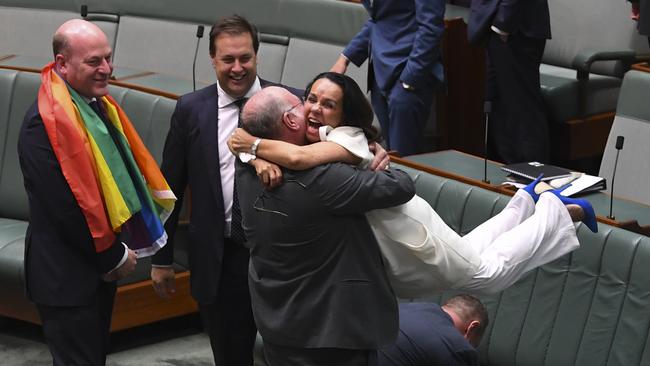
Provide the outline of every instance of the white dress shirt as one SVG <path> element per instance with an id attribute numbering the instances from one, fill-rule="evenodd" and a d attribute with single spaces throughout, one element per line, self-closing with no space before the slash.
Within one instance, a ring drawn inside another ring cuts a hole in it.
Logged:
<path id="1" fill-rule="evenodd" d="M 225 92 L 221 87 L 217 80 L 218 96 L 218 135 L 219 165 L 224 206 L 224 213 L 226 222 L 225 229 L 225 236 L 230 237 L 230 226 L 232 211 L 235 167 L 235 157 L 230 151 L 227 145 L 228 140 L 238 125 L 239 109 L 234 102 L 240 98 L 234 98 Z M 244 98 L 249 98 L 262 89 L 258 76 Z"/>

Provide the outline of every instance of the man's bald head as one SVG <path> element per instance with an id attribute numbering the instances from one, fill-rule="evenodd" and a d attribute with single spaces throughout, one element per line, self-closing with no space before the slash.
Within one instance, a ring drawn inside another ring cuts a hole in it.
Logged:
<path id="1" fill-rule="evenodd" d="M 68 53 L 72 44 L 81 37 L 95 37 L 100 39 L 103 38 L 108 43 L 106 36 L 100 28 L 93 23 L 80 19 L 72 19 L 64 23 L 58 28 L 53 37 L 53 53 L 55 58 L 57 54 Z"/>
<path id="2" fill-rule="evenodd" d="M 108 94 L 108 82 L 113 68 L 111 59 L 112 52 L 106 36 L 101 29 L 94 24 L 80 19 L 74 19 L 66 22 L 58 28 L 53 37 L 53 47 L 56 72 L 74 89 L 82 95 L 89 98 L 102 96 Z"/>
<path id="3" fill-rule="evenodd" d="M 260 138 L 275 139 L 281 140 L 301 145 L 305 144 L 305 122 L 301 100 L 296 96 L 292 94 L 284 88 L 271 86 L 263 89 L 250 98 L 243 108 L 241 117 L 242 121 L 242 127 L 251 134 Z"/>

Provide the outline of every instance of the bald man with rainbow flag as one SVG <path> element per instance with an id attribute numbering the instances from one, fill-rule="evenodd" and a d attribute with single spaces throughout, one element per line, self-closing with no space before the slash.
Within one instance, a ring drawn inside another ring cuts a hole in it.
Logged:
<path id="1" fill-rule="evenodd" d="M 43 330 L 55 365 L 105 365 L 110 323 L 117 281 L 135 270 L 136 258 L 153 254 L 168 242 L 163 224 L 173 209 L 176 199 L 155 162 L 124 112 L 108 93 L 108 82 L 113 69 L 111 60 L 112 52 L 106 36 L 95 24 L 76 19 L 65 22 L 55 33 L 53 39 L 54 61 L 43 68 L 38 98 L 27 112 L 19 135 L 18 151 L 30 208 L 30 218 L 26 236 L 25 267 L 27 295 L 36 305 L 43 324 Z"/>

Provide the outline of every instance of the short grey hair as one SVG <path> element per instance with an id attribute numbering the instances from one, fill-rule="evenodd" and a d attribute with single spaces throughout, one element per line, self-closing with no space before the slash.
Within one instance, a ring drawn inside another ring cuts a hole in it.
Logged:
<path id="1" fill-rule="evenodd" d="M 58 54 L 67 54 L 69 46 L 69 44 L 68 37 L 62 33 L 58 32 L 54 34 L 52 43 L 54 58 Z"/>
<path id="2" fill-rule="evenodd" d="M 276 96 L 267 95 L 263 98 L 259 98 L 255 106 L 251 105 L 247 105 L 248 108 L 244 108 L 241 115 L 242 127 L 250 134 L 259 138 L 274 139 L 278 139 L 281 133 L 281 123 L 283 115 L 289 107 L 288 102 Z"/>
<path id="3" fill-rule="evenodd" d="M 479 320 L 479 325 L 475 330 L 479 338 L 482 337 L 489 323 L 489 319 L 487 311 L 483 303 L 477 298 L 468 294 L 459 294 L 447 300 L 443 305 L 443 306 L 454 310 L 456 314 L 460 317 L 463 322 L 468 323 L 474 320 Z"/>

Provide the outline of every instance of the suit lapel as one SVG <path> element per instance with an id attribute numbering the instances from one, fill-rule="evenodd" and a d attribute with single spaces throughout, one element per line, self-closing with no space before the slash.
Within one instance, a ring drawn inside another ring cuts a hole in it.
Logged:
<path id="1" fill-rule="evenodd" d="M 223 198 L 220 173 L 219 160 L 218 131 L 218 97 L 216 84 L 212 86 L 213 92 L 208 95 L 204 101 L 198 116 L 198 121 L 200 134 L 200 142 L 206 164 L 206 171 L 213 194 L 217 202 L 223 202 Z M 269 82 L 260 78 L 260 86 L 264 87 L 277 84 Z"/>
<path id="2" fill-rule="evenodd" d="M 216 84 L 214 84 L 214 93 L 209 95 L 207 101 L 202 104 L 202 108 L 199 115 L 200 139 L 206 165 L 207 174 L 215 199 L 219 202 L 223 202 L 223 196 L 221 190 L 221 182 L 219 164 L 218 130 L 218 101 Z"/>
<path id="3" fill-rule="evenodd" d="M 375 18 L 376 13 L 375 8 L 376 10 L 377 1 L 380 1 L 378 0 L 363 0 L 362 3 L 372 18 Z"/>

